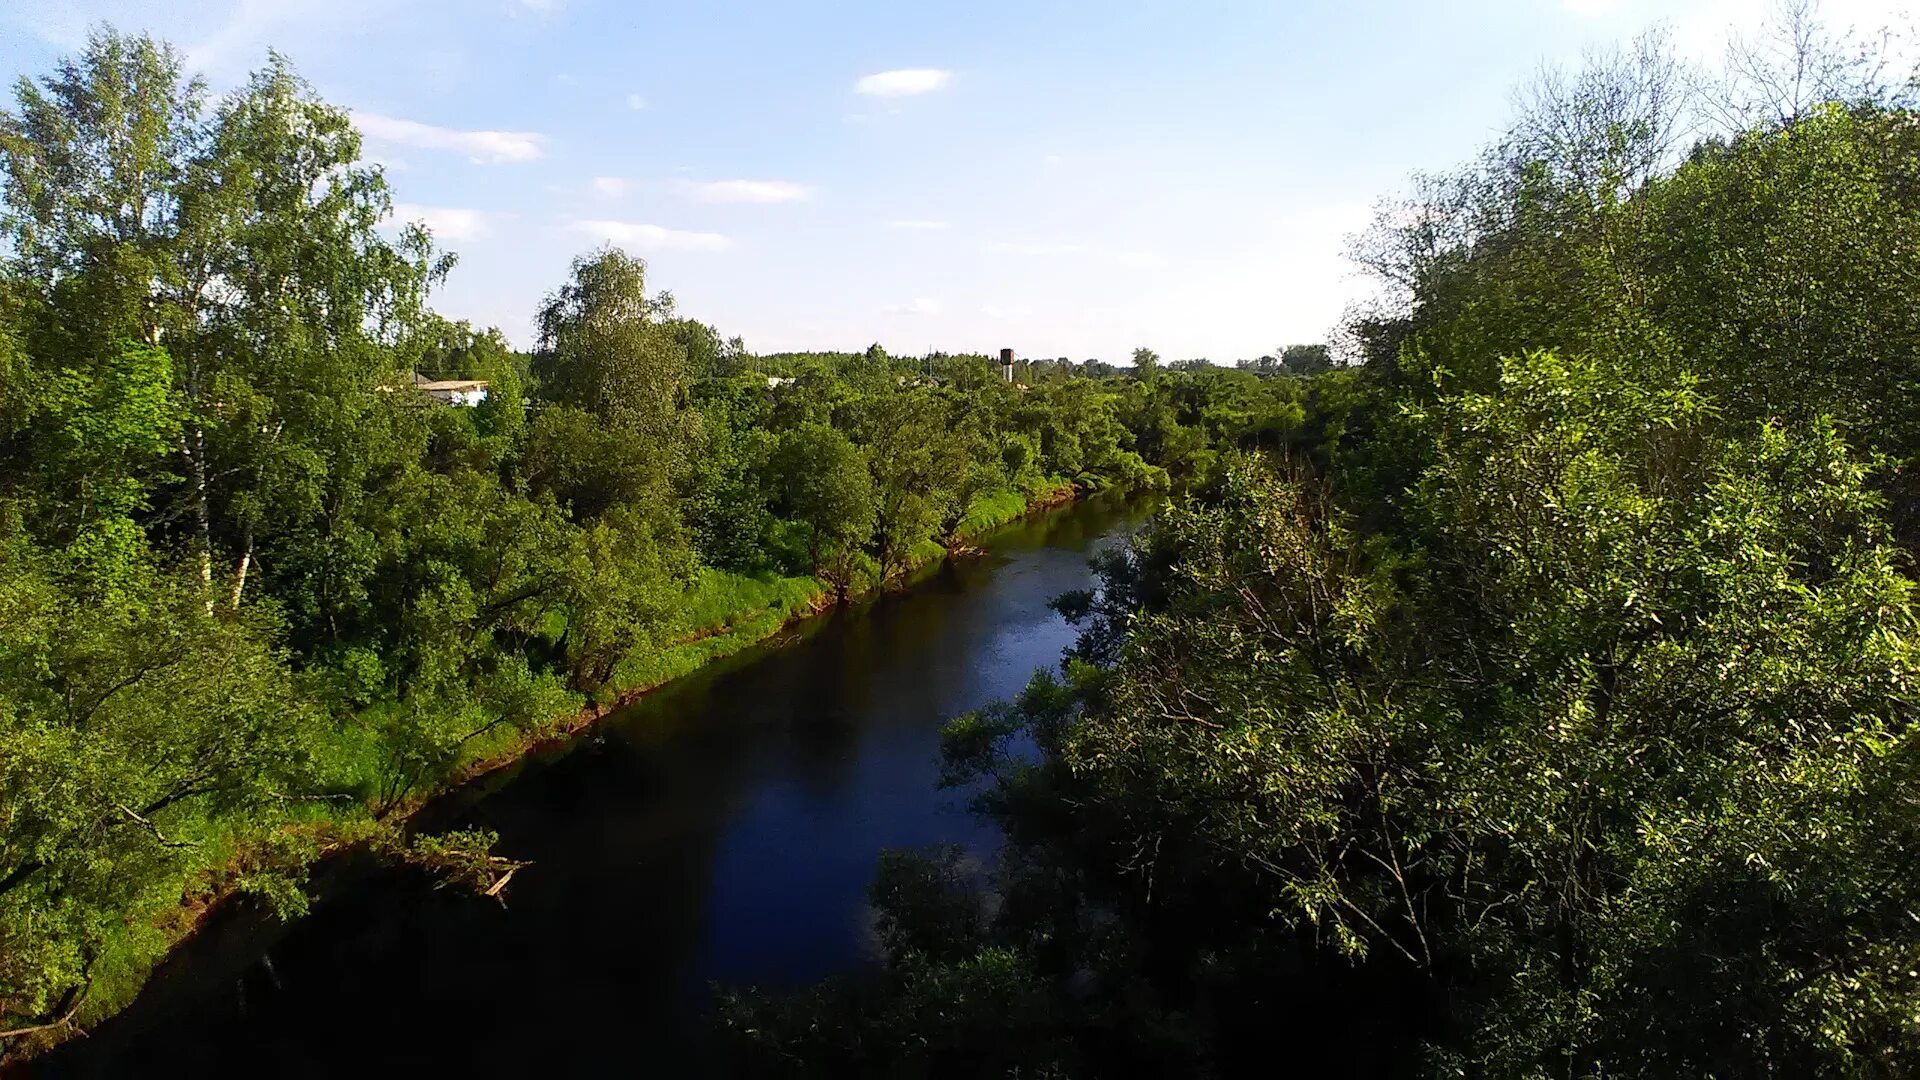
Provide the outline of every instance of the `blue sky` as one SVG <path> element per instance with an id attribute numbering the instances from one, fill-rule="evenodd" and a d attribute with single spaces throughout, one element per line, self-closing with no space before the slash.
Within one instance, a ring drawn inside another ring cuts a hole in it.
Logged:
<path id="1" fill-rule="evenodd" d="M 895 352 L 1019 350 L 1022 355 L 1124 358 L 1134 345 L 1222 362 L 1324 337 L 1346 304 L 1370 288 L 1343 258 L 1344 239 L 1416 169 L 1442 168 L 1468 158 L 1508 117 L 1511 90 L 1538 68 L 1665 21 L 1687 54 L 1716 56 L 1730 27 L 1756 27 L 1767 15 L 1766 0 L 1496 0 L 1484 3 L 971 2 L 642 4 L 597 0 L 121 2 L 81 1 L 0 6 L 0 72 L 40 75 L 98 20 L 171 39 L 217 90 L 231 87 L 275 47 L 330 101 L 353 110 L 407 217 L 426 221 L 461 262 L 434 305 L 530 345 L 532 312 L 578 253 L 610 240 L 649 259 L 653 286 L 674 292 L 681 309 L 760 349 L 853 348 L 877 340 Z M 1898 7 L 1881 0 L 1827 0 L 1828 22 L 1877 27 Z"/>

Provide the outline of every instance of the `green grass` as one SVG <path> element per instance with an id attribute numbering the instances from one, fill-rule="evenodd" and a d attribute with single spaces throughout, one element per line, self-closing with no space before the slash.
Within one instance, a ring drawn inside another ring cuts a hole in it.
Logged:
<path id="1" fill-rule="evenodd" d="M 1026 513 L 1029 505 L 1029 498 L 1026 492 L 1014 489 L 1002 489 L 974 499 L 955 532 L 960 536 L 971 536 L 1014 521 Z"/>
<path id="2" fill-rule="evenodd" d="M 1000 489 L 975 497 L 955 531 L 957 536 L 963 538 L 976 536 L 1024 517 L 1039 505 L 1056 502 L 1072 496 L 1073 483 L 1061 477 L 1047 477 L 1024 481 L 1020 486 Z"/>
<path id="3" fill-rule="evenodd" d="M 770 607 L 780 607 L 792 611 L 807 606 L 824 590 L 821 584 L 810 576 L 782 577 L 753 577 L 708 568 L 701 571 L 700 577 L 683 601 L 684 625 L 696 633 L 732 624 L 744 616 Z"/>
<path id="4" fill-rule="evenodd" d="M 609 701 L 638 690 L 648 689 L 689 673 L 708 662 L 737 652 L 770 636 L 794 617 L 815 610 L 828 588 L 813 577 L 758 578 L 707 569 L 684 600 L 684 622 L 692 638 L 658 650 L 638 650 L 620 662 L 599 697 Z"/>

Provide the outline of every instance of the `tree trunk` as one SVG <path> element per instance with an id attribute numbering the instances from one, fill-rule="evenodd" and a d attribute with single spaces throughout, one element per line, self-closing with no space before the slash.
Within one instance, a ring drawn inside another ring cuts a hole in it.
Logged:
<path id="1" fill-rule="evenodd" d="M 212 552 L 210 534 L 210 518 L 204 432 L 198 428 L 182 436 L 181 447 L 192 491 L 193 509 L 194 547 L 201 582 L 207 593 L 205 604 L 208 615 L 214 614 L 215 606 L 212 591 Z"/>
<path id="2" fill-rule="evenodd" d="M 237 612 L 240 607 L 252 560 L 254 545 L 253 529 L 250 525 L 246 530 L 242 553 L 236 567 L 231 588 L 229 604 L 231 610 Z"/>

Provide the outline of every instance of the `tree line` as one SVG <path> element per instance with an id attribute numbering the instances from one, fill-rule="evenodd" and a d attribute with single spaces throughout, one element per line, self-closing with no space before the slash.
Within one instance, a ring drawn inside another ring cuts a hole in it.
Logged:
<path id="1" fill-rule="evenodd" d="M 762 356 L 677 311 L 637 259 L 612 248 L 584 254 L 539 308 L 535 348 L 433 314 L 427 299 L 455 264 L 420 225 L 390 225 L 391 194 L 344 112 L 319 100 L 278 55 L 236 91 L 214 100 L 164 43 L 105 30 L 42 80 L 21 79 L 0 140 L 0 800 L 0 1051 L 22 1052 L 121 1005 L 209 899 L 240 891 L 295 914 L 310 861 L 345 843 L 376 843 L 449 872 L 486 877 L 486 836 L 410 839 L 395 823 L 421 796 L 605 703 L 824 603 L 886 586 L 980 531 L 1073 492 L 1193 482 L 1218 470 L 1223 449 L 1306 441 L 1313 404 L 1346 388 L 1222 369 L 1165 372 L 1032 363 L 1011 384 L 986 356 L 890 357 L 883 350 Z M 473 408 L 438 406 L 412 389 L 415 375 L 486 380 L 490 394 Z"/>
<path id="2" fill-rule="evenodd" d="M 1100 589 L 1058 601 L 1083 632 L 1060 672 L 1041 673 L 1017 700 L 955 721 L 944 736 L 947 773 L 1005 833 L 1005 852 L 985 868 L 952 851 L 888 853 L 871 889 L 886 966 L 795 994 L 732 993 L 718 1035 L 742 1071 L 778 1075 L 1111 1075 L 1906 1076 L 1920 1060 L 1920 739 L 1914 586 L 1920 445 L 1920 112 L 1882 54 L 1826 34 L 1802 8 L 1787 10 L 1780 43 L 1737 47 L 1712 79 L 1681 66 L 1656 34 L 1532 86 L 1511 129 L 1472 164 L 1417 181 L 1356 246 L 1389 292 L 1346 329 L 1365 356 L 1351 406 L 1316 446 L 1233 456 L 1127 549 L 1103 560 Z"/>

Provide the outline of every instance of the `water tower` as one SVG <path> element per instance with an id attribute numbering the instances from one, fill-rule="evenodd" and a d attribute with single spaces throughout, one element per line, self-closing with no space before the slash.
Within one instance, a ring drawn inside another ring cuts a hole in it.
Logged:
<path id="1" fill-rule="evenodd" d="M 1013 369 L 1015 354 L 1013 348 L 1001 348 L 1000 353 L 1000 360 L 1006 381 L 1010 383 L 1013 381 Z"/>

